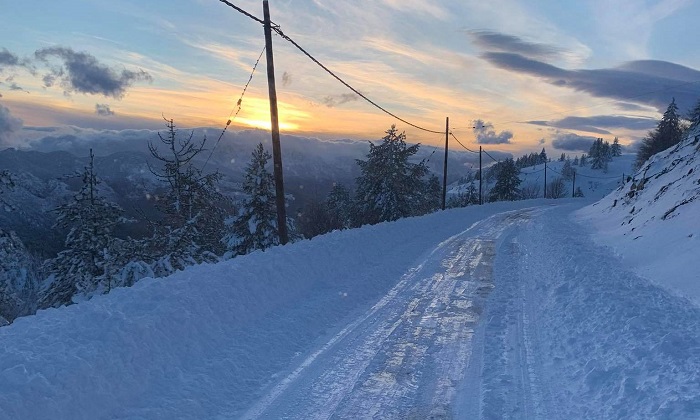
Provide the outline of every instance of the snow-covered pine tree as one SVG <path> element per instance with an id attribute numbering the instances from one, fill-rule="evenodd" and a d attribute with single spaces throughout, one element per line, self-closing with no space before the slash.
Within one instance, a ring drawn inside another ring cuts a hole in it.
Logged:
<path id="1" fill-rule="evenodd" d="M 15 186 L 11 176 L 10 172 L 6 170 L 2 170 L 0 173 L 0 206 L 4 207 L 7 211 L 11 210 L 12 206 L 3 199 L 2 194 L 6 191 L 11 189 Z"/>
<path id="2" fill-rule="evenodd" d="M 638 150 L 636 160 L 636 166 L 641 167 L 647 159 L 653 155 L 666 149 L 680 142 L 682 137 L 683 132 L 677 106 L 674 98 L 663 115 L 655 130 L 651 131 L 643 138 Z"/>
<path id="3" fill-rule="evenodd" d="M 540 154 L 539 155 L 539 160 L 538 164 L 540 164 L 544 163 L 548 161 L 547 155 L 544 146 Z"/>
<path id="4" fill-rule="evenodd" d="M 393 124 L 390 129 L 386 131 L 381 144 L 377 145 L 370 142 L 370 149 L 366 160 L 356 160 L 362 173 L 356 180 L 356 196 L 355 200 L 360 224 L 374 224 L 385 221 L 391 221 L 419 214 L 425 210 L 427 188 L 425 177 L 430 171 L 424 161 L 417 163 L 412 163 L 408 160 L 418 152 L 420 145 L 407 146 L 405 133 L 399 133 Z"/>
<path id="5" fill-rule="evenodd" d="M 610 149 L 612 158 L 613 157 L 617 157 L 622 155 L 622 148 L 617 137 L 615 137 L 612 144 Z"/>
<path id="6" fill-rule="evenodd" d="M 576 170 L 572 167 L 572 163 L 571 160 L 567 158 L 564 163 L 562 167 L 562 176 L 563 176 L 565 180 L 571 180 L 575 171 Z"/>
<path id="7" fill-rule="evenodd" d="M 416 214 L 421 215 L 431 213 L 441 208 L 442 194 L 442 187 L 439 179 L 435 174 L 428 177 L 427 181 L 422 183 L 425 189 L 422 196 L 418 197 L 418 206 Z"/>
<path id="8" fill-rule="evenodd" d="M 498 163 L 498 167 L 495 186 L 491 189 L 489 199 L 491 201 L 514 201 L 520 199 L 520 190 L 519 186 L 521 182 L 519 176 L 519 172 L 512 158 L 507 159 Z"/>
<path id="9" fill-rule="evenodd" d="M 584 152 L 581 156 L 580 161 L 580 166 L 584 167 L 585 166 L 588 164 L 588 160 L 587 162 L 588 157 Z"/>
<path id="10" fill-rule="evenodd" d="M 447 201 L 446 207 L 450 208 L 456 208 L 479 204 L 478 190 L 474 184 L 470 181 L 466 188 L 455 195 L 451 195 Z"/>
<path id="11" fill-rule="evenodd" d="M 608 162 L 612 159 L 611 148 L 609 143 L 601 138 L 597 138 L 591 146 L 589 151 L 589 155 L 591 159 L 591 169 L 602 169 L 606 172 L 608 167 Z"/>
<path id="12" fill-rule="evenodd" d="M 174 271 L 183 269 L 187 266 L 204 262 L 215 262 L 224 251 L 224 247 L 221 241 L 225 217 L 230 204 L 228 199 L 216 189 L 221 176 L 218 172 L 203 174 L 201 170 L 194 166 L 194 158 L 204 151 L 206 137 L 199 142 L 193 140 L 193 132 L 184 139 L 178 138 L 178 132 L 173 120 L 166 120 L 167 130 L 165 134 L 158 133 L 160 142 L 165 145 L 166 151 L 161 153 L 154 144 L 149 141 L 149 151 L 160 167 L 154 168 L 149 166 L 156 177 L 168 185 L 167 194 L 159 201 L 158 208 L 164 213 L 164 222 L 156 226 L 154 235 L 150 241 L 152 258 L 157 260 L 154 269 L 156 275 L 167 275 Z"/>
<path id="13" fill-rule="evenodd" d="M 54 258 L 46 262 L 46 270 L 49 276 L 42 288 L 39 305 L 43 308 L 71 303 L 74 297 L 81 299 L 88 298 L 95 294 L 108 291 L 104 282 L 111 280 L 104 275 L 113 272 L 112 262 L 109 249 L 114 245 L 113 231 L 116 225 L 121 221 L 122 209 L 116 204 L 110 202 L 100 195 L 98 189 L 99 182 L 94 169 L 94 156 L 91 148 L 89 165 L 85 167 L 82 177 L 83 185 L 71 202 L 57 208 L 58 215 L 54 228 L 67 229 L 68 233 L 65 242 L 65 249 Z"/>
<path id="14" fill-rule="evenodd" d="M 18 317 L 31 314 L 36 310 L 36 305 L 38 289 L 38 280 L 34 258 L 30 255 L 17 235 L 13 231 L 7 232 L 0 229 L 0 326 L 2 326 L 2 319 L 11 322 Z"/>
<path id="15" fill-rule="evenodd" d="M 341 184 L 336 183 L 330 192 L 326 200 L 326 206 L 329 217 L 329 221 L 331 230 L 340 230 L 350 228 L 352 225 L 352 208 L 353 204 L 350 192 L 346 187 Z"/>
<path id="16" fill-rule="evenodd" d="M 275 201 L 275 189 L 273 175 L 266 169 L 267 163 L 271 156 L 260 143 L 253 151 L 251 160 L 247 167 L 242 187 L 246 197 L 239 206 L 238 215 L 229 219 L 230 233 L 223 239 L 227 249 L 226 257 L 230 257 L 247 254 L 255 250 L 263 250 L 279 244 L 277 224 L 277 215 Z"/>
<path id="17" fill-rule="evenodd" d="M 688 114 L 686 118 L 689 122 L 689 130 L 691 130 L 700 125 L 700 100 L 698 100 L 698 101 L 694 107 L 688 112 Z"/>

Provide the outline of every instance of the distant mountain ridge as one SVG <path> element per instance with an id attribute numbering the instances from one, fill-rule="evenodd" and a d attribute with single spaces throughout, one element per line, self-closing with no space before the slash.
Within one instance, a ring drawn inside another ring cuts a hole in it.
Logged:
<path id="1" fill-rule="evenodd" d="M 2 199 L 9 204 L 0 214 L 0 228 L 14 230 L 31 251 L 42 250 L 50 254 L 62 248 L 62 234 L 51 229 L 55 215 L 52 210 L 69 200 L 80 185 L 81 179 L 72 175 L 80 174 L 88 162 L 89 148 L 93 147 L 96 155 L 95 166 L 98 177 L 103 180 L 99 192 L 124 207 L 128 216 L 137 217 L 143 213 L 155 217 L 153 194 L 164 185 L 149 171 L 148 162 L 155 164 L 146 147 L 148 140 L 159 146 L 156 133 L 144 130 L 129 134 L 130 151 L 125 142 L 117 146 L 104 142 L 119 140 L 93 138 L 66 143 L 49 141 L 46 136 L 41 142 L 43 151 L 8 148 L 0 151 L 0 170 L 10 170 L 16 188 L 3 193 Z M 285 134 L 282 139 L 285 186 L 290 214 L 295 214 L 311 199 L 322 200 L 336 182 L 353 188 L 359 172 L 355 159 L 364 159 L 369 147 L 367 143 L 350 140 L 328 141 Z M 208 149 L 197 158 L 195 165 L 207 172 L 219 171 L 223 176 L 221 187 L 225 194 L 236 196 L 254 146 L 261 142 L 271 151 L 269 133 L 261 130 L 248 130 L 227 135 L 212 153 L 215 142 L 210 136 L 206 144 Z M 457 179 L 469 172 L 468 163 L 474 157 L 464 153 L 450 152 L 448 179 Z M 426 159 L 430 168 L 437 174 L 442 174 L 442 150 L 424 145 L 419 152 L 417 159 Z M 194 131 L 194 138 L 206 136 L 205 132 Z M 72 151 L 49 149 L 63 146 Z M 139 234 L 136 230 L 127 231 L 122 234 Z M 189 135 L 188 130 L 181 130 L 181 135 Z"/>

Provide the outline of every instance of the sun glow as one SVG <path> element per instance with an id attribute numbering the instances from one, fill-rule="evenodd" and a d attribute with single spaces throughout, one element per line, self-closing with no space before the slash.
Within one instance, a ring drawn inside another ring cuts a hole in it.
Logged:
<path id="1" fill-rule="evenodd" d="M 271 130 L 271 120 L 254 119 L 242 118 L 239 117 L 236 121 L 240 123 L 252 127 L 259 128 L 267 130 Z M 299 130 L 299 125 L 292 123 L 280 121 L 279 126 L 280 130 L 289 131 L 295 131 Z"/>

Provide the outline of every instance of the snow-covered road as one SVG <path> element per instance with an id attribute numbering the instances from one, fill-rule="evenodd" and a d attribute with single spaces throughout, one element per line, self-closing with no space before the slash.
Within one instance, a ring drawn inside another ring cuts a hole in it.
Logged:
<path id="1" fill-rule="evenodd" d="M 592 244 L 579 226 L 569 221 L 569 209 L 542 207 L 497 214 L 444 241 L 408 271 L 390 292 L 372 307 L 312 352 L 283 378 L 271 385 L 265 395 L 243 413 L 244 418 L 324 419 L 329 418 L 544 418 L 696 418 L 700 412 L 700 311 L 685 302 L 620 269 L 614 257 Z"/>

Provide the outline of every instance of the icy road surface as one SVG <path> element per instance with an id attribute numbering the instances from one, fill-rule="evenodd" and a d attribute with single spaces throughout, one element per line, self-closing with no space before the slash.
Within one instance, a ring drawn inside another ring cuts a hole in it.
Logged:
<path id="1" fill-rule="evenodd" d="M 619 267 L 617 260 L 588 240 L 580 227 L 569 221 L 568 211 L 543 207 L 499 214 L 486 219 L 441 243 L 427 258 L 409 269 L 386 296 L 314 351 L 241 414 L 245 419 L 345 419 L 368 418 L 394 419 L 487 418 L 549 419 L 586 418 L 700 418 L 700 311 L 685 301 L 672 296 Z"/>

